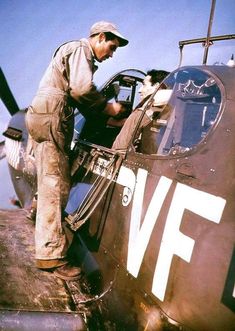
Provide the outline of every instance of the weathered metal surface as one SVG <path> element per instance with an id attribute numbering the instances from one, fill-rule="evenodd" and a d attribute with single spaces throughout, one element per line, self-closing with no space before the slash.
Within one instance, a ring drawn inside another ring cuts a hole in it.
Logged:
<path id="1" fill-rule="evenodd" d="M 47 323 L 47 330 L 58 330 L 58 328 L 53 327 L 63 322 L 67 327 L 59 330 L 86 330 L 85 324 L 80 313 L 77 311 L 77 307 L 70 292 L 68 284 L 57 278 L 51 273 L 39 270 L 34 266 L 34 225 L 26 217 L 26 212 L 23 210 L 0 210 L 0 264 L 1 268 L 0 281 L 0 330 L 29 330 L 29 327 L 38 323 L 41 325 L 40 330 L 44 330 L 43 324 Z M 79 293 L 79 287 L 77 287 L 77 296 Z"/>
<path id="2" fill-rule="evenodd" d="M 57 331 L 77 331 L 84 330 L 84 322 L 79 314 L 48 312 L 36 312 L 14 311 L 0 311 L 0 330 L 9 331 Z"/>

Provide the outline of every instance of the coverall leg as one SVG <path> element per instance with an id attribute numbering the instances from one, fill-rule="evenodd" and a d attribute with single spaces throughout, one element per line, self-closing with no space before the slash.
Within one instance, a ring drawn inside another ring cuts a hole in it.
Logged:
<path id="1" fill-rule="evenodd" d="M 69 246 L 72 240 L 72 232 L 65 226 L 63 226 L 62 213 L 67 203 L 70 187 L 70 172 L 69 157 L 70 145 L 73 134 L 73 130 L 74 120 L 73 111 L 67 104 L 67 99 L 64 93 L 56 89 L 51 88 L 38 92 L 26 116 L 26 123 L 29 133 L 36 142 L 34 145 L 34 150 L 37 173 L 37 185 L 38 193 L 36 223 L 35 236 L 35 245 L 37 266 L 43 268 L 51 268 L 56 267 L 65 263 L 66 255 Z"/>

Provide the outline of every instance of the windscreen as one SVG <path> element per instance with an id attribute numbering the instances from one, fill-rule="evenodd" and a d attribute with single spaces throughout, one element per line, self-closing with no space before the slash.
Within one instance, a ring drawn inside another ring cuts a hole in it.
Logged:
<path id="1" fill-rule="evenodd" d="M 150 124 L 143 128 L 140 147 L 140 152 L 150 154 L 166 155 L 187 152 L 201 142 L 205 137 L 214 124 L 221 105 L 221 92 L 215 79 L 206 72 L 193 68 L 182 68 L 168 76 L 164 82 L 164 90 L 159 89 L 154 98 L 155 100 L 151 106 L 153 115 Z"/>

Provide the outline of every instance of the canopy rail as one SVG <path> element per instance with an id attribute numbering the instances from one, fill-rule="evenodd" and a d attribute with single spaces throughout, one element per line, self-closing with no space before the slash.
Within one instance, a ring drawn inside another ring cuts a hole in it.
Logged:
<path id="1" fill-rule="evenodd" d="M 179 41 L 180 56 L 180 60 L 179 67 L 181 66 L 182 60 L 182 56 L 183 48 L 185 45 L 189 45 L 193 44 L 200 43 L 204 46 L 206 45 L 207 39 L 208 38 L 204 37 L 202 38 L 191 39 L 187 40 Z M 212 45 L 214 42 L 219 41 L 235 39 L 235 34 L 229 34 L 225 35 L 221 35 L 212 37 L 209 38 L 209 45 Z M 204 57 L 205 59 L 205 54 Z M 205 64 L 207 63 L 202 63 Z"/>

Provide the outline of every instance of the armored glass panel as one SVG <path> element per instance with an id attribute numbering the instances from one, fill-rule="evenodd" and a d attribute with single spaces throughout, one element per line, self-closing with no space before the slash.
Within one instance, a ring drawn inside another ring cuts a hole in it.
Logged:
<path id="1" fill-rule="evenodd" d="M 167 91 L 172 91 L 169 95 L 169 99 L 165 100 L 165 104 L 157 107 L 157 111 L 153 113 L 152 121 L 148 126 L 143 129 L 142 136 L 142 152 L 149 154 L 167 155 L 187 152 L 201 142 L 205 137 L 214 123 L 220 108 L 221 102 L 221 93 L 216 80 L 205 72 L 194 68 L 185 68 L 172 73 L 164 82 Z M 150 151 L 143 146 L 152 146 Z M 154 111 L 154 102 L 152 108 Z"/>

